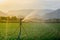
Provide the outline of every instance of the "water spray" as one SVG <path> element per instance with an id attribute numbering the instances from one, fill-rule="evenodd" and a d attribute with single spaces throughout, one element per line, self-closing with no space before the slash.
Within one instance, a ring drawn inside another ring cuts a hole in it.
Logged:
<path id="1" fill-rule="evenodd" d="M 24 19 L 25 20 L 21 20 L 24 21 L 29 20 L 34 17 L 34 14 L 36 14 L 37 10 L 34 10 L 34 11 L 27 15 Z"/>
<path id="2" fill-rule="evenodd" d="M 22 29 L 21 31 L 22 25 L 22 23 L 32 15 L 37 11 L 32 12 L 29 16 L 28 14 L 25 18 L 22 17 L 19 19 L 20 23 L 19 21 L 20 25 L 20 29 L 19 34 L 17 40 L 21 40 L 21 33 Z M 26 34 L 27 34 L 25 30 L 24 30 Z"/>

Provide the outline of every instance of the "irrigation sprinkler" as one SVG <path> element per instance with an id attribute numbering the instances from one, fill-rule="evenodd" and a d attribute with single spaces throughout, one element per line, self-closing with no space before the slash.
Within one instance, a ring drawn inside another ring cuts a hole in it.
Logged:
<path id="1" fill-rule="evenodd" d="M 17 40 L 21 40 L 21 34 L 22 22 L 23 18 L 21 18 L 19 19 L 20 27 L 20 28 Z"/>

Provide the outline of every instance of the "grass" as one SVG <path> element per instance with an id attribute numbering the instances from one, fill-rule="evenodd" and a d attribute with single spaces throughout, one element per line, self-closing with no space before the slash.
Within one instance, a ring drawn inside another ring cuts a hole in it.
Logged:
<path id="1" fill-rule="evenodd" d="M 21 38 L 23 40 L 60 40 L 60 23 L 23 23 L 22 27 Z M 20 27 L 19 23 L 0 23 L 0 40 L 16 40 L 18 36 L 19 31 L 19 27 Z"/>

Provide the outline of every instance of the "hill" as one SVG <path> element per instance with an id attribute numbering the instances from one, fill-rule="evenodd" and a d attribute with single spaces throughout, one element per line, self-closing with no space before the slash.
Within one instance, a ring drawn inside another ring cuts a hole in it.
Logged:
<path id="1" fill-rule="evenodd" d="M 37 10 L 41 12 L 42 11 L 44 11 L 46 13 L 51 12 L 53 10 L 48 10 L 47 8 L 46 10 L 40 9 L 42 10 L 38 9 L 27 9 L 23 10 L 24 9 L 20 10 L 12 10 L 7 12 L 8 15 L 11 16 L 15 16 L 20 17 L 18 16 L 22 17 L 20 16 L 25 17 L 26 17 L 26 16 L 31 14 L 33 12 Z"/>
<path id="2" fill-rule="evenodd" d="M 54 11 L 46 14 L 45 13 L 44 18 L 49 19 L 55 19 L 53 18 L 58 19 L 60 19 L 60 9 L 58 9 Z"/>

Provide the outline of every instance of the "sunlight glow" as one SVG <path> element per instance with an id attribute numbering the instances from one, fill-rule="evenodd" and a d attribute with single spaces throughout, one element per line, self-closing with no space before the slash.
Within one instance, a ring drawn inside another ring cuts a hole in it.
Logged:
<path id="1" fill-rule="evenodd" d="M 0 0 L 0 3 L 4 3 L 6 1 L 4 0 Z"/>

